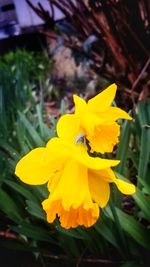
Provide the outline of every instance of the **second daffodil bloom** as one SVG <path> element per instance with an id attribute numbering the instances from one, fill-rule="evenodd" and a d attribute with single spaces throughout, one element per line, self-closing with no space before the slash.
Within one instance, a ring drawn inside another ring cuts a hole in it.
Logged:
<path id="1" fill-rule="evenodd" d="M 48 182 L 48 187 L 50 194 L 48 199 L 44 200 L 42 204 L 47 216 L 47 221 L 51 223 L 58 217 L 60 221 L 61 226 L 67 229 L 81 225 L 88 227 L 92 226 L 97 220 L 99 216 L 99 207 L 103 208 L 108 203 L 110 192 L 109 183 L 115 183 L 120 191 L 125 194 L 132 194 L 136 191 L 134 185 L 127 183 L 116 178 L 110 167 L 115 166 L 120 162 L 116 160 L 103 159 L 96 157 L 92 157 L 88 155 L 87 148 L 85 144 L 78 141 L 75 143 L 67 142 L 65 139 L 58 137 L 52 139 L 47 143 L 46 147 L 34 149 L 21 159 L 16 166 L 16 174 L 23 182 L 34 185 L 43 184 Z"/>
<path id="2" fill-rule="evenodd" d="M 118 142 L 118 138 L 120 134 L 120 127 L 115 120 L 121 119 L 125 119 L 130 120 L 132 119 L 126 112 L 121 109 L 117 107 L 112 107 L 111 105 L 114 99 L 116 92 L 117 87 L 116 84 L 112 84 L 112 85 L 88 101 L 87 103 L 81 98 L 76 95 L 74 95 L 75 110 L 75 114 L 67 114 L 61 117 L 57 125 L 57 129 L 58 135 L 66 136 L 66 138 L 74 138 L 77 134 L 81 133 L 87 137 L 88 141 L 92 151 L 100 152 L 101 153 L 112 152 L 114 147 Z"/>

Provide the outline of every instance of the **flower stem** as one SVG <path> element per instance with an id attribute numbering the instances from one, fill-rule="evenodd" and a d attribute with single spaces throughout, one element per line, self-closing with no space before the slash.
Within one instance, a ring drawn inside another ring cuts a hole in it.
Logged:
<path id="1" fill-rule="evenodd" d="M 119 238 L 119 242 L 121 242 L 122 246 L 122 251 L 126 252 L 124 253 L 123 254 L 124 258 L 126 258 L 126 254 L 128 259 L 130 254 L 126 238 L 125 237 L 123 230 L 121 226 L 121 224 L 117 213 L 113 203 L 112 202 L 111 200 L 110 202 L 110 206 L 112 214 L 114 218 L 115 223 L 118 231 L 119 236 L 118 240 Z"/>

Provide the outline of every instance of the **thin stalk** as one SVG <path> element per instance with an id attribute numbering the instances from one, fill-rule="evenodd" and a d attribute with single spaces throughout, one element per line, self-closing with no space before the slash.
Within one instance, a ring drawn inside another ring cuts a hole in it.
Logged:
<path id="1" fill-rule="evenodd" d="M 117 228 L 119 236 L 119 241 L 121 242 L 122 246 L 122 251 L 124 252 L 122 256 L 126 259 L 126 258 L 130 258 L 128 257 L 130 254 L 130 252 L 128 246 L 127 241 L 124 234 L 123 229 L 122 229 L 120 221 L 115 208 L 113 204 L 113 202 L 111 199 L 110 203 L 110 207 L 112 214 L 114 218 L 115 224 Z"/>

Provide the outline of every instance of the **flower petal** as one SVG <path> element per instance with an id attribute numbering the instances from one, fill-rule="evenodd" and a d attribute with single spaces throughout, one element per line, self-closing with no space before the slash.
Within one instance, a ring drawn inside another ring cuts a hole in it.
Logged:
<path id="1" fill-rule="evenodd" d="M 94 202 L 92 208 L 88 209 L 88 210 L 83 207 L 82 205 L 76 209 L 71 207 L 69 210 L 65 210 L 63 206 L 62 205 L 61 200 L 56 200 L 58 201 L 51 202 L 50 197 L 49 198 L 42 202 L 43 208 L 46 212 L 47 216 L 47 220 L 50 224 L 51 223 L 55 220 L 57 214 L 59 218 L 61 226 L 66 229 L 73 228 L 80 226 L 90 227 L 94 224 L 95 224 L 99 216 L 99 209 L 97 204 L 95 203 Z"/>
<path id="2" fill-rule="evenodd" d="M 61 178 L 62 173 L 63 169 L 58 169 L 56 170 L 58 171 L 54 171 L 49 179 L 48 184 L 48 188 L 49 192 L 52 192 L 50 193 L 54 192 L 54 191 L 56 188 Z M 58 168 L 58 166 L 56 167 Z"/>
<path id="3" fill-rule="evenodd" d="M 109 169 L 101 170 L 100 169 L 101 177 L 102 179 L 107 182 L 111 183 L 115 183 L 120 191 L 124 194 L 128 195 L 133 194 L 135 193 L 136 189 L 136 187 L 132 184 L 120 179 L 116 178 L 115 174 L 111 168 L 107 168 Z M 93 171 L 97 173 L 99 171 Z"/>
<path id="4" fill-rule="evenodd" d="M 58 216 L 62 227 L 67 229 L 71 227 L 76 227 L 79 225 L 83 225 L 89 227 L 95 223 L 99 215 L 99 209 L 97 204 L 93 202 L 90 194 L 88 180 L 88 175 L 87 177 L 88 172 L 87 168 L 82 165 L 73 159 L 69 159 L 65 165 L 63 170 L 61 172 L 61 176 L 55 187 L 54 191 L 50 194 L 49 198 L 42 203 L 43 207 L 47 214 L 47 218 L 48 222 L 53 222 L 56 217 L 56 213 Z"/>
<path id="5" fill-rule="evenodd" d="M 89 182 L 89 186 L 91 195 L 93 200 L 102 208 L 106 206 L 109 199 L 110 193 L 110 188 L 109 183 L 104 180 L 103 177 L 105 170 L 102 170 L 102 178 L 101 175 L 101 171 L 93 172 L 95 171 L 89 170 L 88 174 Z M 107 172 L 106 175 L 107 177 Z"/>
<path id="6" fill-rule="evenodd" d="M 116 178 L 114 181 L 114 182 L 117 186 L 119 190 L 120 192 L 121 190 L 121 193 L 128 195 L 134 194 L 136 192 L 136 188 L 133 184 L 126 182 L 122 180 L 120 180 Z"/>
<path id="7" fill-rule="evenodd" d="M 59 159 L 61 162 L 65 162 L 66 159 L 71 156 L 71 147 L 70 143 L 65 140 L 62 138 L 54 137 L 47 143 L 46 148 L 46 157 L 48 161 L 53 160 L 53 161 L 55 160 L 59 166 Z"/>
<path id="8" fill-rule="evenodd" d="M 50 174 L 49 170 L 49 166 L 45 161 L 46 156 L 45 152 L 45 148 L 37 148 L 33 150 L 26 155 L 17 163 L 15 173 L 22 181 L 28 184 L 34 185 L 38 185 L 46 183 L 48 181 Z"/>
<path id="9" fill-rule="evenodd" d="M 51 201 L 52 201 L 60 199 L 62 200 L 62 206 L 63 206 L 65 210 L 69 210 L 70 207 L 76 208 L 85 203 L 89 207 L 87 208 L 91 208 L 92 202 L 88 187 L 88 185 L 87 168 L 79 163 L 73 159 L 69 159 L 66 163 L 62 172 L 61 178 L 56 188 L 51 196 Z"/>
<path id="10" fill-rule="evenodd" d="M 102 111 L 105 111 L 111 104 L 115 97 L 116 92 L 117 88 L 116 84 L 112 84 L 103 91 L 96 96 L 89 100 L 88 103 L 88 108 L 90 111 L 91 112 L 98 113 Z"/>
<path id="11" fill-rule="evenodd" d="M 76 95 L 73 95 L 73 97 L 75 105 L 75 114 L 80 115 L 80 116 L 87 111 L 87 105 L 84 99 L 83 99 Z"/>
<path id="12" fill-rule="evenodd" d="M 103 158 L 93 157 L 89 156 L 87 152 L 86 146 L 83 144 L 78 144 L 74 150 L 74 154 L 73 155 L 74 159 L 82 164 L 88 168 L 97 170 L 104 169 L 109 167 L 118 165 L 120 161 L 118 160 L 102 159 Z"/>
<path id="13" fill-rule="evenodd" d="M 117 107 L 109 107 L 107 111 L 108 112 L 102 113 L 100 113 L 101 118 L 108 123 L 110 122 L 111 123 L 113 121 L 115 121 L 119 119 L 123 119 L 132 120 L 132 118 L 128 113 L 121 109 Z"/>
<path id="14" fill-rule="evenodd" d="M 88 134 L 87 138 L 89 141 L 90 147 L 92 148 L 91 151 L 94 151 L 102 153 L 111 152 L 113 151 L 114 146 L 118 143 L 119 139 L 118 138 L 120 134 L 120 126 L 115 122 L 110 125 L 104 124 L 100 125 L 97 127 L 95 127 L 95 130 L 93 135 Z"/>
<path id="15" fill-rule="evenodd" d="M 97 170 L 89 170 L 92 171 L 93 175 L 95 174 L 96 176 L 101 177 L 99 178 L 105 182 L 110 183 L 114 182 L 114 181 L 116 178 L 114 173 L 112 169 L 110 168 L 105 168 L 107 169 Z"/>
<path id="16" fill-rule="evenodd" d="M 82 115 L 84 116 L 80 115 L 82 116 L 81 119 L 81 126 L 80 126 L 82 130 L 82 132 L 86 135 L 90 135 L 88 134 L 93 135 L 94 133 L 95 127 L 100 125 L 103 121 L 103 120 L 93 113 L 90 113 L 88 112 L 84 114 Z"/>
<path id="17" fill-rule="evenodd" d="M 75 142 L 76 139 L 80 132 L 81 132 L 80 127 L 80 120 L 76 115 L 72 114 L 65 114 L 67 115 L 63 115 L 58 121 L 57 126 L 57 133 L 59 137 L 70 140 L 70 141 Z"/>
<path id="18" fill-rule="evenodd" d="M 88 209 L 88 210 L 81 206 L 78 210 L 78 217 L 77 219 L 78 225 L 82 225 L 86 227 L 90 227 L 95 224 L 99 216 L 99 213 L 100 211 L 98 206 L 97 203 L 93 203 L 93 204 L 92 208 Z"/>

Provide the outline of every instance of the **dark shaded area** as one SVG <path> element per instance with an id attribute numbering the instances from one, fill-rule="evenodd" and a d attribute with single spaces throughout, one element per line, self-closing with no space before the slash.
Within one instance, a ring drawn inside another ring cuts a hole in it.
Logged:
<path id="1" fill-rule="evenodd" d="M 7 4 L 9 5 L 5 5 L 1 7 L 1 10 L 4 12 L 9 11 L 15 9 L 15 5 L 13 4 Z"/>
<path id="2" fill-rule="evenodd" d="M 15 36 L 1 40 L 0 43 L 0 53 L 1 55 L 10 51 L 13 51 L 17 49 L 18 48 L 23 48 L 28 50 L 31 51 L 37 52 L 42 50 L 42 49 L 47 47 L 46 38 L 44 35 L 38 32 L 34 32 L 30 33 L 27 33 L 16 36 Z"/>
<path id="3" fill-rule="evenodd" d="M 41 267 L 35 259 L 33 255 L 31 253 L 19 251 L 18 250 L 14 251 L 10 249 L 6 248 L 0 246 L 0 257 L 1 267 L 32 267 Z"/>

